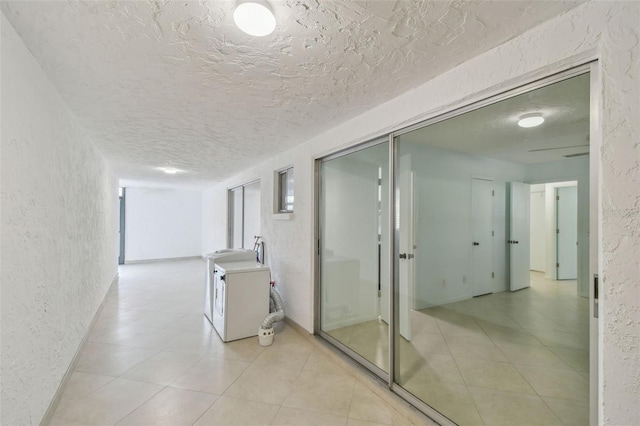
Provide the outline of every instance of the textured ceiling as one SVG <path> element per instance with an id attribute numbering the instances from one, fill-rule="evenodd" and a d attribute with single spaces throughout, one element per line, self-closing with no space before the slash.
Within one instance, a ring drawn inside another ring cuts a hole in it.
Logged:
<path id="1" fill-rule="evenodd" d="M 400 137 L 401 142 L 406 141 L 507 161 L 528 164 L 565 160 L 565 156 L 589 152 L 590 74 L 584 74 L 528 92 L 408 133 Z M 542 125 L 532 128 L 521 128 L 517 124 L 521 116 L 529 113 L 541 113 L 545 120 Z"/>
<path id="2" fill-rule="evenodd" d="M 232 12 L 235 1 L 43 1 L 1 2 L 3 10 L 88 133 L 108 159 L 121 179 L 200 185 L 221 180 L 278 152 L 284 151 L 441 73 L 578 4 L 574 2 L 548 1 L 335 1 L 287 0 L 271 2 L 279 25 L 272 35 L 258 39 L 244 34 L 233 25 Z M 168 177 L 155 168 L 160 166 L 171 166 L 188 172 Z"/>

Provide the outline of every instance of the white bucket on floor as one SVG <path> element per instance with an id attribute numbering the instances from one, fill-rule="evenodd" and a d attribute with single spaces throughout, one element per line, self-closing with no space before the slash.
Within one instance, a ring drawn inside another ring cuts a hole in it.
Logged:
<path id="1" fill-rule="evenodd" d="M 259 344 L 262 346 L 269 346 L 273 343 L 274 335 L 274 330 L 272 326 L 271 328 L 267 329 L 260 328 L 259 331 L 258 335 L 259 339 Z"/>

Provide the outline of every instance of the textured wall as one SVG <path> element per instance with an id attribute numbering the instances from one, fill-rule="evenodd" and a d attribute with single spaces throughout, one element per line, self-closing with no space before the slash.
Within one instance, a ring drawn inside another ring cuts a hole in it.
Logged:
<path id="1" fill-rule="evenodd" d="M 600 335 L 602 384 L 600 389 L 604 404 L 600 419 L 607 424 L 640 424 L 640 325 L 640 2 L 629 2 L 624 9 L 616 7 L 602 13 L 606 28 L 601 39 L 603 91 L 602 127 L 601 224 L 602 255 L 601 270 L 603 279 Z"/>
<path id="2" fill-rule="evenodd" d="M 428 116 L 453 104 L 480 97 L 489 87 L 494 93 L 513 79 L 529 73 L 547 74 L 557 69 L 556 64 L 574 56 L 596 53 L 601 60 L 602 72 L 601 93 L 604 105 L 601 111 L 602 125 L 601 229 L 602 275 L 605 284 L 601 294 L 600 401 L 600 422 L 618 425 L 640 423 L 638 400 L 640 396 L 640 306 L 640 270 L 638 256 L 640 249 L 640 172 L 639 147 L 640 109 L 639 42 L 640 2 L 593 2 L 578 7 L 531 30 L 488 52 L 462 64 L 450 71 L 317 137 L 298 147 L 279 155 L 207 191 L 206 196 L 217 199 L 218 203 L 206 202 L 205 216 L 226 216 L 223 194 L 227 187 L 258 176 L 263 180 L 263 195 L 272 190 L 272 171 L 292 163 L 295 168 L 295 213 L 292 221 L 272 220 L 272 197 L 262 197 L 262 232 L 267 242 L 268 259 L 287 304 L 287 315 L 310 331 L 313 326 L 313 157 L 347 146 Z M 224 229 L 208 230 L 204 248 L 224 247 Z"/>
<path id="3" fill-rule="evenodd" d="M 125 253 L 125 261 L 187 257 L 200 255 L 202 230 L 202 193 L 199 191 L 172 189 L 127 188 L 126 192 Z"/>
<path id="4" fill-rule="evenodd" d="M 103 158 L 76 125 L 75 120 L 38 64 L 2 13 L 1 20 L 2 90 L 1 169 L 2 189 L 1 236 L 2 258 L 2 312 L 1 325 L 2 416 L 0 423 L 4 425 L 39 424 L 95 314 L 117 272 L 117 186 Z"/>

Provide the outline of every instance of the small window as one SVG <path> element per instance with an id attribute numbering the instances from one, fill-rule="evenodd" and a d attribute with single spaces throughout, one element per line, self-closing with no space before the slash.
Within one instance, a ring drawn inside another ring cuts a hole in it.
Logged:
<path id="1" fill-rule="evenodd" d="M 294 191 L 293 187 L 294 179 L 293 167 L 278 172 L 278 212 L 283 213 L 288 213 L 293 212 L 294 196 Z"/>

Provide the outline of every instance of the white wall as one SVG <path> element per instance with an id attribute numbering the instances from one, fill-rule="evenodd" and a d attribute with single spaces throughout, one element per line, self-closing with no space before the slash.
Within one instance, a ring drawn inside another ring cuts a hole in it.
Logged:
<path id="1" fill-rule="evenodd" d="M 416 234 L 416 283 L 417 307 L 421 309 L 430 306 L 454 302 L 472 297 L 472 270 L 471 190 L 473 177 L 492 178 L 495 195 L 493 199 L 493 228 L 495 232 L 493 240 L 493 271 L 495 275 L 492 285 L 494 293 L 508 289 L 507 270 L 507 250 L 506 183 L 512 181 L 523 181 L 525 166 L 415 144 L 411 145 L 404 144 L 401 137 L 400 153 L 412 155 L 412 166 L 415 176 L 416 208 L 418 216 Z"/>
<path id="2" fill-rule="evenodd" d="M 227 205 L 228 201 L 226 191 L 215 191 L 208 189 L 203 192 L 202 197 L 202 243 L 201 253 L 204 254 L 220 249 L 227 248 L 227 226 L 228 222 L 227 211 Z"/>
<path id="3" fill-rule="evenodd" d="M 260 228 L 261 222 L 260 218 L 261 214 L 261 202 L 260 202 L 262 194 L 260 182 L 255 182 L 244 187 L 244 196 L 243 200 L 244 206 L 243 229 L 244 236 L 243 243 L 243 248 L 248 249 L 252 249 L 255 243 L 255 237 L 260 235 Z"/>
<path id="4" fill-rule="evenodd" d="M 602 260 L 600 274 L 606 284 L 601 293 L 599 368 L 601 380 L 601 398 L 600 423 L 631 424 L 640 422 L 639 396 L 640 354 L 633 342 L 640 340 L 640 320 L 630 314 L 638 310 L 640 282 L 637 254 L 640 250 L 640 219 L 637 207 L 640 203 L 640 172 L 636 143 L 640 128 L 639 32 L 640 4 L 636 2 L 588 2 L 548 21 L 398 97 L 336 127 L 292 149 L 239 174 L 207 191 L 205 216 L 210 217 L 226 217 L 226 188 L 261 176 L 264 194 L 273 190 L 273 171 L 292 164 L 295 168 L 295 189 L 296 205 L 293 221 L 277 221 L 272 218 L 272 197 L 262 197 L 262 233 L 267 243 L 267 258 L 287 305 L 287 315 L 308 330 L 313 330 L 314 307 L 313 302 L 314 257 L 313 214 L 313 158 L 384 133 L 516 85 L 514 80 L 526 76 L 531 80 L 558 71 L 562 62 L 579 55 L 583 58 L 598 56 L 602 73 L 599 93 L 606 103 L 594 112 L 602 124 L 601 131 L 591 135 L 591 140 L 602 145 L 600 193 L 602 214 L 599 221 Z M 208 227 L 203 251 L 225 246 L 225 221 Z"/>
<path id="5" fill-rule="evenodd" d="M 102 156 L 76 124 L 75 119 L 5 16 L 1 13 L 2 107 L 1 145 L 2 220 L 2 296 L 1 337 L 2 415 L 0 423 L 4 425 L 35 424 L 40 423 L 96 312 L 117 274 L 118 197 L 117 184 Z"/>
<path id="6" fill-rule="evenodd" d="M 495 233 L 493 241 L 493 292 L 499 292 L 509 289 L 509 257 L 506 242 L 509 232 L 508 208 L 506 184 L 511 181 L 553 181 L 570 175 L 580 179 L 587 188 L 581 190 L 581 212 L 588 212 L 588 198 L 583 195 L 588 193 L 588 158 L 580 158 L 524 166 L 519 164 L 498 161 L 420 145 L 409 145 L 401 142 L 399 154 L 411 153 L 416 182 L 416 193 L 418 218 L 416 261 L 417 308 L 421 309 L 430 306 L 454 302 L 472 297 L 471 236 L 471 181 L 473 177 L 492 178 L 494 187 L 493 226 Z M 552 270 L 551 279 L 555 279 L 555 200 L 553 196 L 556 187 L 576 185 L 576 181 L 547 184 L 550 199 L 543 199 L 541 239 L 544 253 L 542 270 Z M 585 244 L 580 265 L 588 267 L 588 248 L 586 244 L 588 237 L 588 213 L 580 216 L 581 230 L 579 241 Z M 581 294 L 588 296 L 588 270 L 580 276 Z"/>
<path id="7" fill-rule="evenodd" d="M 322 197 L 319 214 L 322 219 L 322 265 L 321 270 L 322 284 L 323 330 L 329 330 L 377 318 L 378 266 L 378 163 L 362 161 L 363 150 L 322 164 Z M 383 157 L 388 151 L 387 145 L 368 148 L 371 150 L 382 151 Z"/>
<path id="8" fill-rule="evenodd" d="M 201 255 L 202 237 L 202 192 L 197 191 L 174 189 L 140 188 L 126 188 L 125 219 L 125 262 L 156 259 L 164 259 L 197 256 Z"/>

